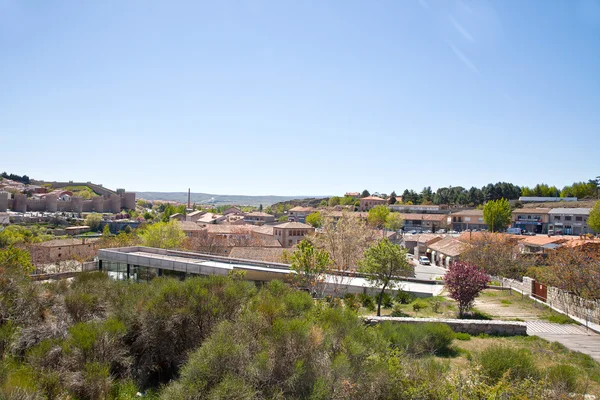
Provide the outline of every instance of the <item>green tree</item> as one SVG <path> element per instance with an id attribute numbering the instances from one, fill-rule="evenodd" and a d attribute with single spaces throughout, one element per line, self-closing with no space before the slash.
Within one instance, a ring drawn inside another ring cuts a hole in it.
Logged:
<path id="1" fill-rule="evenodd" d="M 102 215 L 98 213 L 92 213 L 87 215 L 84 221 L 85 225 L 89 226 L 91 231 L 98 231 L 100 223 L 102 220 Z"/>
<path id="2" fill-rule="evenodd" d="M 102 235 L 103 238 L 107 238 L 111 236 L 110 228 L 108 223 L 106 224 L 105 224 L 103 228 Z"/>
<path id="3" fill-rule="evenodd" d="M 186 236 L 177 221 L 171 221 L 167 222 L 160 222 L 148 226 L 145 231 L 141 234 L 142 242 L 144 246 L 169 249 L 180 248 L 185 240 Z"/>
<path id="4" fill-rule="evenodd" d="M 510 224 L 511 218 L 511 208 L 508 200 L 504 198 L 501 199 L 489 201 L 484 205 L 483 214 L 484 221 L 492 232 L 503 231 Z"/>
<path id="5" fill-rule="evenodd" d="M 322 216 L 320 212 L 314 212 L 316 213 L 309 214 L 306 218 L 306 223 L 311 225 L 315 228 L 318 228 L 322 226 L 323 220 Z"/>
<path id="6" fill-rule="evenodd" d="M 259 206 L 259 212 L 262 212 L 263 210 L 263 206 L 261 203 Z"/>
<path id="7" fill-rule="evenodd" d="M 589 216 L 588 221 L 588 225 L 594 232 L 599 233 L 600 233 L 600 200 L 595 203 L 595 204 L 591 210 Z"/>
<path id="8" fill-rule="evenodd" d="M 404 220 L 401 215 L 402 214 L 398 213 L 392 212 L 386 217 L 385 228 L 391 231 L 395 232 L 403 228 L 404 226 Z"/>
<path id="9" fill-rule="evenodd" d="M 366 190 L 362 190 L 364 191 L 362 192 L 360 197 L 362 198 L 370 196 L 370 195 L 369 191 L 365 189 Z"/>
<path id="10" fill-rule="evenodd" d="M 324 282 L 325 278 L 325 273 L 330 269 L 332 262 L 329 255 L 326 251 L 315 248 L 311 242 L 307 240 L 302 240 L 295 251 L 291 254 L 291 269 L 296 272 L 295 279 L 299 287 L 308 289 L 312 297 L 321 297 L 325 288 Z"/>
<path id="11" fill-rule="evenodd" d="M 340 200 L 340 204 L 344 206 L 351 205 L 353 205 L 356 199 L 354 197 L 350 196 L 345 196 Z"/>
<path id="12" fill-rule="evenodd" d="M 367 220 L 370 225 L 374 227 L 379 229 L 383 228 L 385 224 L 390 213 L 389 208 L 385 205 L 378 205 L 369 210 Z"/>
<path id="13" fill-rule="evenodd" d="M 336 196 L 334 196 L 329 199 L 328 204 L 331 208 L 332 207 L 340 204 L 340 197 Z"/>
<path id="14" fill-rule="evenodd" d="M 289 218 L 287 215 L 283 215 L 278 218 L 278 222 L 288 222 Z"/>
<path id="15" fill-rule="evenodd" d="M 407 249 L 401 247 L 393 244 L 386 238 L 376 243 L 366 250 L 364 259 L 360 264 L 359 271 L 366 274 L 368 280 L 372 286 L 379 289 L 377 316 L 380 316 L 381 303 L 386 289 L 393 289 L 401 278 L 414 275 L 414 267 L 409 262 L 407 256 Z"/>
<path id="16" fill-rule="evenodd" d="M 327 207 L 328 203 L 328 201 L 324 199 L 319 203 L 319 207 Z"/>

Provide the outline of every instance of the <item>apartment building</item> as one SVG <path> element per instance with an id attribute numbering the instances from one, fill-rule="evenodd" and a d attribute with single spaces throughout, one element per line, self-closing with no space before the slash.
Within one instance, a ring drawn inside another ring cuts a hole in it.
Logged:
<path id="1" fill-rule="evenodd" d="M 555 208 L 548 212 L 549 216 L 548 233 L 571 235 L 580 235 L 594 232 L 587 226 L 587 222 L 591 208 Z"/>
<path id="2" fill-rule="evenodd" d="M 468 229 L 471 230 L 475 229 L 480 230 L 487 230 L 488 228 L 483 219 L 483 210 L 464 210 L 450 214 L 451 220 L 452 229 L 456 231 L 463 231 Z"/>
<path id="3" fill-rule="evenodd" d="M 550 216 L 549 217 L 550 208 L 520 208 L 514 210 L 512 213 L 512 227 L 526 230 L 526 231 L 538 234 L 548 233 L 548 228 Z"/>
<path id="4" fill-rule="evenodd" d="M 298 222 L 288 222 L 273 226 L 273 232 L 276 239 L 280 242 L 282 246 L 288 248 L 296 245 L 303 240 L 306 235 L 311 234 L 315 232 L 315 228 L 310 225 Z"/>
<path id="5" fill-rule="evenodd" d="M 307 216 L 317 211 L 314 207 L 308 207 L 296 206 L 288 211 L 288 220 L 291 222 L 298 222 L 305 223 Z"/>
<path id="6" fill-rule="evenodd" d="M 367 211 L 376 206 L 381 205 L 387 205 L 387 200 L 374 196 L 369 196 L 360 199 L 360 205 L 359 207 L 360 211 Z"/>

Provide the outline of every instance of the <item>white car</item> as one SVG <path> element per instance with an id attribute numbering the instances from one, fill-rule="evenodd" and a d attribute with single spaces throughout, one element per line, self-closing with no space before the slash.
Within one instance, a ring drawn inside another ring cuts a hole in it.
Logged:
<path id="1" fill-rule="evenodd" d="M 423 265 L 431 265 L 429 258 L 425 256 L 420 256 L 419 259 L 419 263 Z"/>

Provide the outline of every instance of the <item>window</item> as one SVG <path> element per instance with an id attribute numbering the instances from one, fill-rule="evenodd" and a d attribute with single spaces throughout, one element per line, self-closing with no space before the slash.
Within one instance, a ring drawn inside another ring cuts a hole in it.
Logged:
<path id="1" fill-rule="evenodd" d="M 292 246 L 292 241 L 291 238 L 288 242 L 288 246 Z"/>
<path id="2" fill-rule="evenodd" d="M 562 218 L 558 215 L 555 215 L 554 218 L 555 221 L 560 221 L 561 219 Z"/>
<path id="3" fill-rule="evenodd" d="M 575 220 L 579 222 L 583 221 L 583 217 L 579 216 L 576 216 Z"/>
<path id="4" fill-rule="evenodd" d="M 565 216 L 565 221 L 571 221 L 572 219 L 572 217 L 570 216 Z"/>
<path id="5" fill-rule="evenodd" d="M 529 220 L 533 219 L 532 218 L 531 215 L 528 215 L 527 218 Z"/>

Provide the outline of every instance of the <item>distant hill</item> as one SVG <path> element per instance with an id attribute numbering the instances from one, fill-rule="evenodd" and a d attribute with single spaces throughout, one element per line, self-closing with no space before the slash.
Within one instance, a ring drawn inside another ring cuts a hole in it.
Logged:
<path id="1" fill-rule="evenodd" d="M 273 195 L 259 196 L 231 195 L 223 195 L 203 193 L 191 193 L 191 203 L 204 204 L 225 205 L 223 204 L 258 206 L 262 204 L 265 207 L 276 203 L 298 199 L 309 197 L 310 196 L 277 196 Z M 153 200 L 176 201 L 182 203 L 187 203 L 188 192 L 135 192 L 138 199 Z"/>

